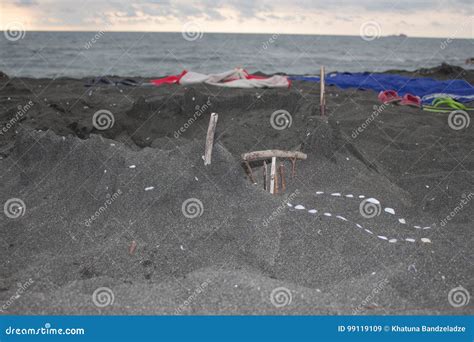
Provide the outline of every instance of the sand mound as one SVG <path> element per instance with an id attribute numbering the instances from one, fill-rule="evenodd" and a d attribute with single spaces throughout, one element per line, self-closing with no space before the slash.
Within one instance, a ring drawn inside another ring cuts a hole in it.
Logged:
<path id="1" fill-rule="evenodd" d="M 1 161 L 9 184 L 2 189 L 3 202 L 12 197 L 21 197 L 27 207 L 25 215 L 2 226 L 2 235 L 8 239 L 0 257 L 8 262 L 2 265 L 4 296 L 8 297 L 18 283 L 30 278 L 34 280 L 33 288 L 11 310 L 15 312 L 94 312 L 98 310 L 91 301 L 91 293 L 100 286 L 112 288 L 119 304 L 111 308 L 112 312 L 125 312 L 130 305 L 134 312 L 172 312 L 186 299 L 186 290 L 176 288 L 178 283 L 190 290 L 212 277 L 213 291 L 182 312 L 224 312 L 229 309 L 252 313 L 251 303 L 258 297 L 258 309 L 268 313 L 275 309 L 268 301 L 268 293 L 279 284 L 286 285 L 298 299 L 294 313 L 307 311 L 309 303 L 318 303 L 317 310 L 348 310 L 347 298 L 339 292 L 333 293 L 332 287 L 351 278 L 357 283 L 384 265 L 394 265 L 394 255 L 411 253 L 421 245 L 380 244 L 378 239 L 366 236 L 346 222 L 331 217 L 315 216 L 286 204 L 306 203 L 333 213 L 343 212 L 348 219 L 359 219 L 358 202 L 333 196 L 314 198 L 313 184 L 290 183 L 289 198 L 272 196 L 249 183 L 239 162 L 220 144 L 216 146 L 212 167 L 203 167 L 201 159 L 202 141 L 195 140 L 169 150 L 147 148 L 135 151 L 118 142 L 92 135 L 86 140 L 70 137 L 60 137 L 51 132 L 22 131 L 9 158 Z M 310 174 L 317 173 L 326 179 L 337 169 L 339 188 L 347 186 L 340 165 L 342 158 L 337 154 L 328 159 L 324 169 L 312 159 L 298 166 L 298 173 L 304 179 L 311 179 Z M 380 224 L 371 221 L 371 228 L 394 234 L 399 228 L 393 221 L 389 229 L 382 227 L 387 220 L 380 218 Z M 242 298 L 242 287 L 247 288 L 250 281 L 256 287 Z M 132 256 L 128 250 L 133 240 L 138 244 Z M 354 293 L 354 299 L 364 295 L 362 288 Z M 364 164 L 356 160 L 352 165 L 364 168 Z M 420 249 L 418 253 L 429 254 L 428 249 Z M 188 213 L 183 207 L 187 200 L 189 204 Z M 218 301 L 222 296 L 229 297 L 225 302 Z M 382 181 L 380 191 L 386 192 Z M 137 291 L 147 297 L 134 295 Z M 372 190 L 377 186 L 372 180 Z M 330 300 L 328 293 L 336 296 Z"/>
<path id="2" fill-rule="evenodd" d="M 127 101 L 117 88 L 89 88 L 80 100 L 72 94 L 84 89 L 81 83 L 68 80 L 62 90 L 45 94 L 47 101 L 35 99 L 33 107 L 2 138 L 0 200 L 21 199 L 27 207 L 22 217 L 5 219 L 0 226 L 0 276 L 0 303 L 11 303 L 3 310 L 10 313 L 114 313 L 127 314 L 180 313 L 258 313 L 308 314 L 321 313 L 418 313 L 461 312 L 449 306 L 445 295 L 458 284 L 469 286 L 472 267 L 466 258 L 470 239 L 470 206 L 460 211 L 447 227 L 440 227 L 440 220 L 457 205 L 460 192 L 468 194 L 472 181 L 468 171 L 474 162 L 469 153 L 469 130 L 457 132 L 448 129 L 445 118 L 413 109 L 388 106 L 382 110 L 361 134 L 352 134 L 373 113 L 374 93 L 329 90 L 329 120 L 316 116 L 317 87 L 297 82 L 292 90 L 235 90 L 200 87 L 129 90 Z M 261 164 L 252 164 L 258 185 L 251 184 L 240 162 L 240 153 L 269 148 L 300 149 L 309 155 L 307 161 L 297 162 L 295 178 L 290 176 L 291 164 L 286 160 L 287 188 L 285 195 L 273 196 L 261 189 Z M 201 157 L 210 112 L 220 113 L 212 165 L 204 167 Z M 92 125 L 92 114 L 102 108 L 110 108 L 116 118 L 114 126 L 102 132 Z M 113 292 L 114 304 L 103 308 L 94 304 L 93 293 L 103 286 Z M 7 117 L 29 98 L 17 83 L 15 100 L 1 99 L 9 110 L 1 115 Z M 273 112 L 284 110 L 292 116 L 285 129 L 272 127 Z M 361 215 L 361 206 L 366 200 L 377 208 L 378 214 L 370 218 Z M 282 289 L 291 300 L 284 306 L 275 305 L 273 293 Z M 29 281 L 28 290 L 17 297 L 18 285 Z"/>

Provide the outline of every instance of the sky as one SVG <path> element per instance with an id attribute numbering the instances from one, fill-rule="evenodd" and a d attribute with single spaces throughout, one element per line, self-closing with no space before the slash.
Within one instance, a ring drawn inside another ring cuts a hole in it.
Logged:
<path id="1" fill-rule="evenodd" d="M 26 30 L 69 31 L 168 31 L 180 32 L 186 30 L 205 32 L 275 33 L 284 34 L 324 34 L 347 35 L 374 34 L 383 36 L 403 33 L 415 37 L 474 38 L 474 0 L 390 0 L 345 0 L 206 0 L 187 1 L 157 0 L 0 0 L 0 28 L 5 31 L 10 27 L 19 25 Z"/>

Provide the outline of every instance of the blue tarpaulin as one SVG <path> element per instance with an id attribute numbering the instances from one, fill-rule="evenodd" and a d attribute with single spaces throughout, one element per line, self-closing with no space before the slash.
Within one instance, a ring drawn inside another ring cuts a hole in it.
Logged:
<path id="1" fill-rule="evenodd" d="M 421 97 L 424 103 L 431 103 L 434 98 L 441 97 L 450 97 L 460 102 L 467 102 L 474 101 L 474 86 L 463 80 L 448 80 L 442 81 L 429 78 L 414 78 L 393 74 L 374 74 L 368 73 L 331 73 L 326 76 L 326 85 L 334 85 L 342 89 L 353 88 L 362 90 L 371 89 L 377 92 L 384 90 L 396 90 L 401 97 L 408 93 Z M 297 76 L 293 76 L 289 79 L 315 82 L 319 82 L 321 78 L 317 77 Z"/>

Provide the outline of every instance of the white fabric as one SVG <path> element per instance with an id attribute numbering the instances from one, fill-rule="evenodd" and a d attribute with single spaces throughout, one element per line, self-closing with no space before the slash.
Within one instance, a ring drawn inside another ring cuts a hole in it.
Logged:
<path id="1" fill-rule="evenodd" d="M 222 87 L 241 88 L 274 88 L 283 87 L 281 88 L 289 87 L 289 82 L 287 77 L 277 75 L 263 79 L 247 79 L 247 73 L 242 69 L 235 69 L 217 74 L 209 74 L 209 75 L 193 72 L 188 72 L 180 79 L 179 83 L 182 85 L 189 85 L 203 83 Z"/>

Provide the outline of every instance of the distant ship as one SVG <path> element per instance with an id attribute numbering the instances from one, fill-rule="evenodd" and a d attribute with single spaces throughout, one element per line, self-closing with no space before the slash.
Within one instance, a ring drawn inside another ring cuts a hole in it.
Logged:
<path id="1" fill-rule="evenodd" d="M 401 33 L 397 35 L 389 35 L 385 37 L 389 38 L 407 38 L 409 37 L 405 34 Z"/>

